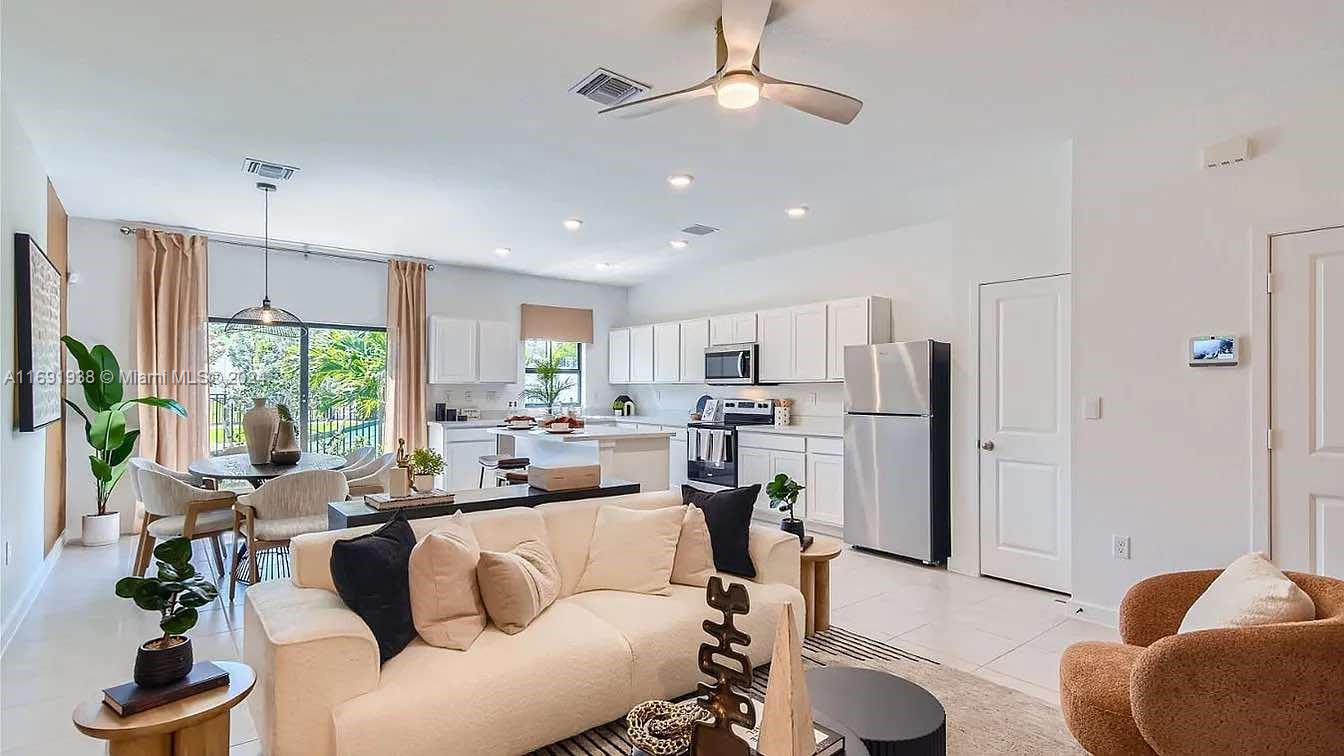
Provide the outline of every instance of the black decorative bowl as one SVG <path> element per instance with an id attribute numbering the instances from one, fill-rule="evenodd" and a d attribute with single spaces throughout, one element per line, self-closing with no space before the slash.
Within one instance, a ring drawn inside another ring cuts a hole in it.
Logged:
<path id="1" fill-rule="evenodd" d="M 138 687 L 151 688 L 165 686 L 186 677 L 193 667 L 193 656 L 191 640 L 185 636 L 171 636 L 170 641 L 181 641 L 166 648 L 154 648 L 150 645 L 159 643 L 162 639 L 156 638 L 141 645 L 138 651 L 134 668 L 133 678 Z"/>

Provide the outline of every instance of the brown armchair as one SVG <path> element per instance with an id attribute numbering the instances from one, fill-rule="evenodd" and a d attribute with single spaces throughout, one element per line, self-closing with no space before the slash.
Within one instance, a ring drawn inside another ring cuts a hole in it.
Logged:
<path id="1" fill-rule="evenodd" d="M 1219 569 L 1159 575 L 1137 583 L 1127 592 L 1119 611 L 1121 643 L 1085 642 L 1068 647 L 1059 662 L 1061 707 L 1068 726 L 1081 745 L 1093 754 L 1220 754 L 1245 753 L 1338 754 L 1344 743 L 1344 581 L 1305 573 L 1286 573 L 1315 603 L 1317 620 L 1176 633 L 1188 609 L 1219 574 Z"/>

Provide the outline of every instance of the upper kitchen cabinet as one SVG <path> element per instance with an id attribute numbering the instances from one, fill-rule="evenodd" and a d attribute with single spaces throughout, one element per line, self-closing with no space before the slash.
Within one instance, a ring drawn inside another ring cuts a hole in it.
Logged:
<path id="1" fill-rule="evenodd" d="M 891 340 L 892 321 L 891 316 L 891 303 L 889 299 L 878 297 L 861 297 L 834 301 L 827 304 L 828 344 L 826 375 L 829 380 L 844 380 L 844 350 L 845 346 L 887 343 Z"/>
<path id="2" fill-rule="evenodd" d="M 793 379 L 793 322 L 789 308 L 764 311 L 757 313 L 757 342 L 759 346 L 759 380 L 766 383 L 786 382 Z"/>
<path id="3" fill-rule="evenodd" d="M 478 380 L 482 383 L 520 383 L 519 364 L 520 351 L 516 324 L 502 321 L 478 321 L 478 347 L 479 361 Z"/>
<path id="4" fill-rule="evenodd" d="M 709 321 L 709 343 L 714 346 L 737 344 L 752 343 L 757 341 L 757 313 L 740 313 L 712 317 Z"/>
<path id="5" fill-rule="evenodd" d="M 818 304 L 790 308 L 790 315 L 792 322 L 793 354 L 791 381 L 823 381 L 827 379 L 827 319 L 828 305 Z"/>
<path id="6" fill-rule="evenodd" d="M 478 373 L 477 336 L 477 321 L 435 316 L 431 316 L 429 332 L 430 349 L 429 382 L 437 384 L 469 383 L 476 382 Z"/>
<path id="7" fill-rule="evenodd" d="M 709 343 L 710 325 L 707 319 L 684 320 L 680 324 L 680 383 L 703 383 L 705 379 L 705 350 Z"/>
<path id="8" fill-rule="evenodd" d="M 654 360 L 654 381 L 661 383 L 677 383 L 680 379 L 681 363 L 680 324 L 675 322 L 657 324 L 653 326 Z"/>
<path id="9" fill-rule="evenodd" d="M 613 330 L 609 332 L 608 343 L 608 359 L 609 375 L 608 382 L 614 384 L 625 384 L 631 382 L 631 343 L 630 328 Z"/>
<path id="10" fill-rule="evenodd" d="M 654 379 L 654 326 L 632 326 L 629 330 L 629 383 L 651 383 Z"/>

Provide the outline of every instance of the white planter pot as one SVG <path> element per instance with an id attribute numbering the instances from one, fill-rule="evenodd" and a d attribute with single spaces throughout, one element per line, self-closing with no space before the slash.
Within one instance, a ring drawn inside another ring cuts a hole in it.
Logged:
<path id="1" fill-rule="evenodd" d="M 87 514 L 82 516 L 82 543 L 87 547 L 107 546 L 117 543 L 120 536 L 120 516 L 118 512 L 109 512 L 103 515 Z"/>
<path id="2" fill-rule="evenodd" d="M 416 490 L 422 493 L 427 493 L 433 489 L 434 479 L 434 475 L 416 474 L 414 477 L 414 483 Z"/>

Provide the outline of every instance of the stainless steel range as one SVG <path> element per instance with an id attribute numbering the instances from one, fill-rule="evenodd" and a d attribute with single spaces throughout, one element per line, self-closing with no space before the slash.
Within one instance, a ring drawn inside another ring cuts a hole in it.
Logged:
<path id="1" fill-rule="evenodd" d="M 742 399 L 729 399 L 719 402 L 719 409 L 715 419 L 688 422 L 687 445 L 687 476 L 690 481 L 714 486 L 737 487 L 737 428 L 741 426 L 774 424 L 773 402 Z"/>

